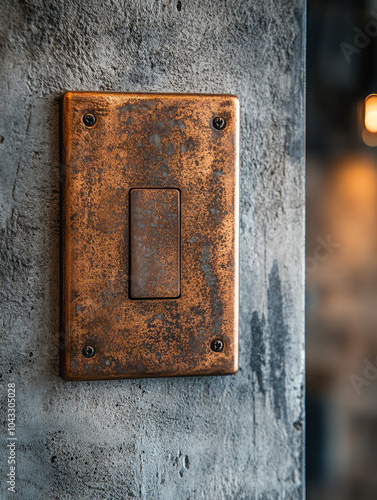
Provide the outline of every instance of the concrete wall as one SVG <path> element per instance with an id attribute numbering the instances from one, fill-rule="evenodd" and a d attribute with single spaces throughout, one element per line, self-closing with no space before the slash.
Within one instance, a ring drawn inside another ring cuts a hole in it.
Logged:
<path id="1" fill-rule="evenodd" d="M 6 424 L 7 383 L 16 383 L 16 447 L 17 469 L 15 494 L 6 492 L 7 457 L 6 428 L 1 441 L 1 498 L 78 500 L 83 499 L 212 500 L 233 499 L 298 499 L 303 497 L 304 269 L 304 41 L 305 9 L 304 0 L 189 0 L 0 0 L 1 22 L 0 190 L 1 362 L 1 423 Z M 240 370 L 236 376 L 223 377 L 68 383 L 59 378 L 59 144 L 58 97 L 64 90 L 90 90 L 236 93 L 241 99 L 241 195 Z"/>

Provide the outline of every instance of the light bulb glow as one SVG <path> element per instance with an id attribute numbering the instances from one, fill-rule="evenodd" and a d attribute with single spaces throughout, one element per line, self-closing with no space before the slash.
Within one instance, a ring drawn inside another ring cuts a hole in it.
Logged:
<path id="1" fill-rule="evenodd" d="M 377 94 L 372 94 L 366 98 L 365 103 L 365 115 L 364 119 L 365 127 L 369 132 L 373 133 L 377 133 Z"/>

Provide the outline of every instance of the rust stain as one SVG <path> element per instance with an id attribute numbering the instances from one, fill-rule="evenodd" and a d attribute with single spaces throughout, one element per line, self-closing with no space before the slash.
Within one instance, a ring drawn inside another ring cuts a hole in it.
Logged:
<path id="1" fill-rule="evenodd" d="M 63 223 L 62 298 L 62 323 L 64 343 L 61 358 L 61 374 L 67 380 L 84 380 L 189 375 L 218 375 L 235 373 L 238 368 L 238 222 L 239 103 L 237 97 L 226 95 L 165 94 L 136 94 L 89 92 L 67 92 L 62 99 Z M 211 343 L 217 337 L 225 345 L 221 352 L 211 351 Z M 97 120 L 91 128 L 84 124 L 83 115 L 93 113 Z M 225 118 L 226 127 L 218 131 L 213 125 L 214 117 Z M 83 348 L 88 345 L 96 350 L 91 358 L 83 357 Z"/>

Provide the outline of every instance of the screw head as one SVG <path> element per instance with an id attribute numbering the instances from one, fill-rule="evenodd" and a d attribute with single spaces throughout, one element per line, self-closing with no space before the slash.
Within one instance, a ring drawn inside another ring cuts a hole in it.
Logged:
<path id="1" fill-rule="evenodd" d="M 220 117 L 215 117 L 213 120 L 213 127 L 217 130 L 222 130 L 225 128 L 226 124 L 226 122 L 224 118 Z"/>
<path id="2" fill-rule="evenodd" d="M 96 123 L 96 119 L 95 115 L 94 115 L 90 113 L 86 113 L 83 117 L 83 121 L 86 126 L 88 127 L 92 127 Z"/>
<path id="3" fill-rule="evenodd" d="M 214 339 L 211 343 L 211 347 L 212 351 L 216 352 L 220 352 L 223 350 L 224 346 L 224 344 L 222 340 L 220 339 Z"/>
<path id="4" fill-rule="evenodd" d="M 84 357 L 89 358 L 93 357 L 95 353 L 95 351 L 94 347 L 88 345 L 83 348 L 82 353 Z"/>

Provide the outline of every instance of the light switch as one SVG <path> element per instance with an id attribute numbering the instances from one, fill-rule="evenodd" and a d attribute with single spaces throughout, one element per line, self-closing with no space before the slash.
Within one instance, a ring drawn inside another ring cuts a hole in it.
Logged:
<path id="1" fill-rule="evenodd" d="M 238 366 L 238 267 L 239 181 L 239 101 L 234 95 L 110 93 L 104 92 L 67 92 L 62 99 L 62 156 L 63 172 L 62 195 L 62 281 L 61 374 L 67 380 L 80 380 L 199 375 L 223 375 L 236 373 Z"/>
<path id="2" fill-rule="evenodd" d="M 178 298 L 180 293 L 180 194 L 178 189 L 132 189 L 130 193 L 130 208 L 131 212 L 130 223 L 130 294 L 133 299 L 174 298 Z"/>

